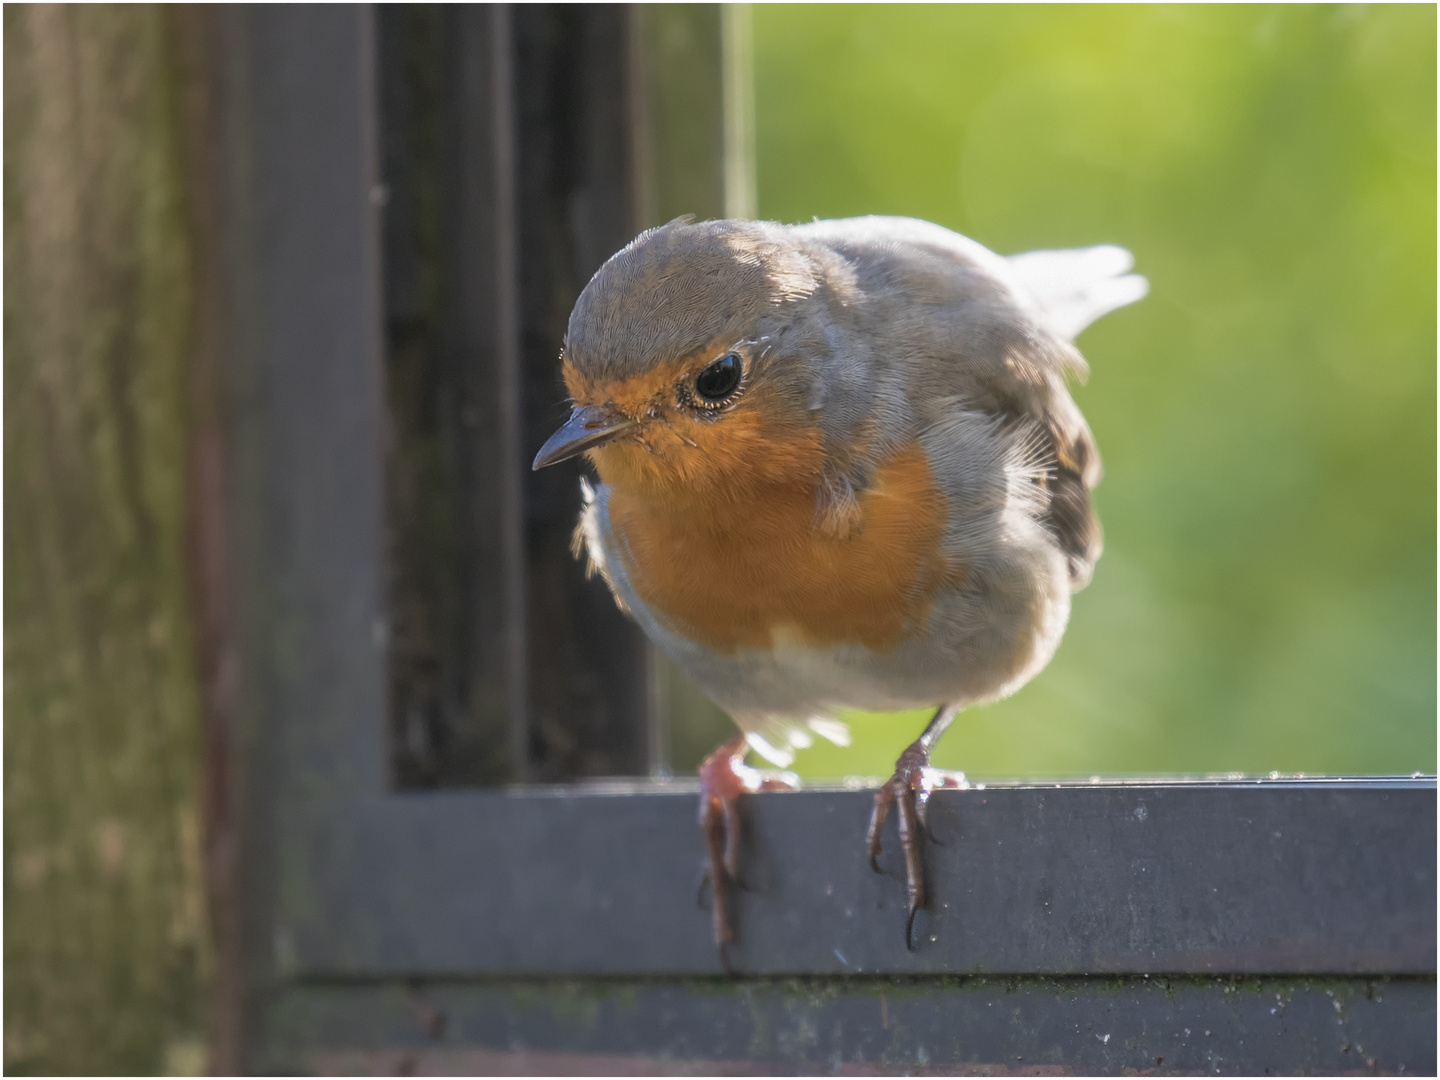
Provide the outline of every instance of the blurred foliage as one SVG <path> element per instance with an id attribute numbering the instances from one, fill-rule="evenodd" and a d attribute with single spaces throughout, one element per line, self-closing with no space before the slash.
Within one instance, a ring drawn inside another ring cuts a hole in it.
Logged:
<path id="1" fill-rule="evenodd" d="M 1068 635 L 1052 665 L 1013 699 L 964 714 L 936 753 L 936 764 L 987 776 L 1243 772 L 1405 773 L 1436 768 L 1436 10 L 1432 7 L 760 6 L 755 9 L 760 214 L 784 221 L 874 213 L 927 217 L 1004 252 L 1114 241 L 1132 249 L 1153 293 L 1081 335 L 1093 378 L 1075 393 L 1098 438 L 1108 473 L 1096 496 L 1108 541 L 1093 584 L 1077 597 Z M 802 753 L 798 768 L 810 777 L 883 772 L 924 721 L 853 716 L 854 745 Z"/>
<path id="2" fill-rule="evenodd" d="M 195 776 L 197 706 L 182 558 L 189 314 L 188 257 L 163 11 L 156 7 L 35 5 L 4 8 L 4 1067 L 7 1074 L 145 1073 L 199 1069 L 207 952 Z"/>

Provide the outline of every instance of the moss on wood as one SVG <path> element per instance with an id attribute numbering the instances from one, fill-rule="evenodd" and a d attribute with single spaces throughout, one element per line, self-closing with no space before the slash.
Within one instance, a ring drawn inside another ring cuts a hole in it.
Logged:
<path id="1" fill-rule="evenodd" d="M 195 786 L 197 707 L 182 559 L 189 310 L 187 245 L 165 15 L 153 6 L 24 6 L 4 9 L 4 706 L 5 1070 L 50 1073 L 157 1072 L 198 1066 L 205 941 Z"/>

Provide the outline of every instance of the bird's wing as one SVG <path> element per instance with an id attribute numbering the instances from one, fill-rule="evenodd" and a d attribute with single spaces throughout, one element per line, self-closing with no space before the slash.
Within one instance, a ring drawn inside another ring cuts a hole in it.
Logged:
<path id="1" fill-rule="evenodd" d="M 1142 299 L 1148 293 L 1148 281 L 1142 276 L 1129 273 L 1134 264 L 1132 253 L 1118 246 L 1103 245 L 1081 249 L 1042 250 L 1013 255 L 1006 260 L 1011 279 L 1034 298 L 1040 315 L 1052 331 L 1070 341 L 1105 314 Z"/>
<path id="2" fill-rule="evenodd" d="M 1011 256 L 1004 260 L 1012 288 L 1034 300 L 1035 318 L 1059 338 L 1069 341 L 1102 316 L 1142 299 L 1149 291 L 1148 279 L 1130 272 L 1135 262 L 1130 252 L 1115 245 L 1101 245 L 1088 248 L 1034 251 Z M 1101 530 L 1088 495 L 1100 478 L 1099 454 L 1087 425 L 1067 393 L 1061 390 L 1044 411 L 1044 425 L 1053 466 L 1048 483 L 1050 498 L 1045 520 L 1067 555 L 1073 589 L 1086 585 L 1102 547 Z"/>
<path id="3" fill-rule="evenodd" d="M 854 277 L 857 301 L 875 340 L 872 363 L 883 365 L 887 356 L 907 356 L 908 399 L 922 426 L 939 425 L 950 431 L 954 410 L 967 410 L 995 420 L 995 438 L 1012 449 L 1010 472 L 1043 476 L 1043 509 L 1036 514 L 1066 554 L 1073 589 L 1083 587 L 1101 550 L 1101 531 L 1088 497 L 1102 473 L 1091 431 L 1064 385 L 1067 376 L 1083 377 L 1087 366 L 1072 341 L 1075 334 L 1106 312 L 1139 299 L 1148 288 L 1144 279 L 1128 273 L 1133 261 L 1127 251 L 1111 246 L 1000 257 L 976 242 L 929 222 L 872 216 L 798 226 L 796 232 L 841 254 Z M 943 475 L 964 478 L 978 466 L 959 443 L 935 448 L 946 461 Z M 905 415 L 881 416 L 887 429 L 900 429 Z M 959 506 L 965 484 L 951 494 Z M 877 398 L 875 410 L 887 407 Z"/>

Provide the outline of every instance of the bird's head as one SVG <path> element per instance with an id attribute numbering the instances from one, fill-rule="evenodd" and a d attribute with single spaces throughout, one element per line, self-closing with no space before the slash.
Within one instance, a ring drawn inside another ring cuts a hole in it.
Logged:
<path id="1" fill-rule="evenodd" d="M 580 296 L 570 316 L 562 372 L 574 406 L 570 419 L 544 444 L 533 463 L 536 469 L 588 452 L 605 482 L 638 493 L 671 496 L 682 490 L 713 492 L 765 483 L 802 481 L 821 469 L 822 438 L 814 413 L 813 377 L 806 363 L 795 360 L 821 328 L 812 326 L 818 271 L 813 259 L 789 239 L 783 227 L 757 222 L 715 221 L 696 224 L 678 222 L 644 233 L 602 265 Z"/>

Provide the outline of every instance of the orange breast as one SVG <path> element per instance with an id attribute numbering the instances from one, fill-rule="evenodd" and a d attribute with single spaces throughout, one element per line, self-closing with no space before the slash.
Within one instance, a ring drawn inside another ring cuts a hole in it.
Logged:
<path id="1" fill-rule="evenodd" d="M 849 538 L 829 537 L 817 529 L 814 485 L 769 483 L 747 489 L 743 498 L 725 498 L 712 493 L 698 499 L 683 491 L 670 497 L 613 486 L 608 504 L 611 526 L 621 538 L 627 574 L 642 600 L 677 632 L 726 653 L 740 647 L 770 648 L 786 644 L 822 646 L 856 642 L 882 652 L 919 631 L 938 586 L 963 579 L 965 568 L 947 565 L 941 552 L 946 500 L 936 489 L 923 449 L 916 443 L 880 465 L 869 488 L 859 496 L 861 528 Z"/>

